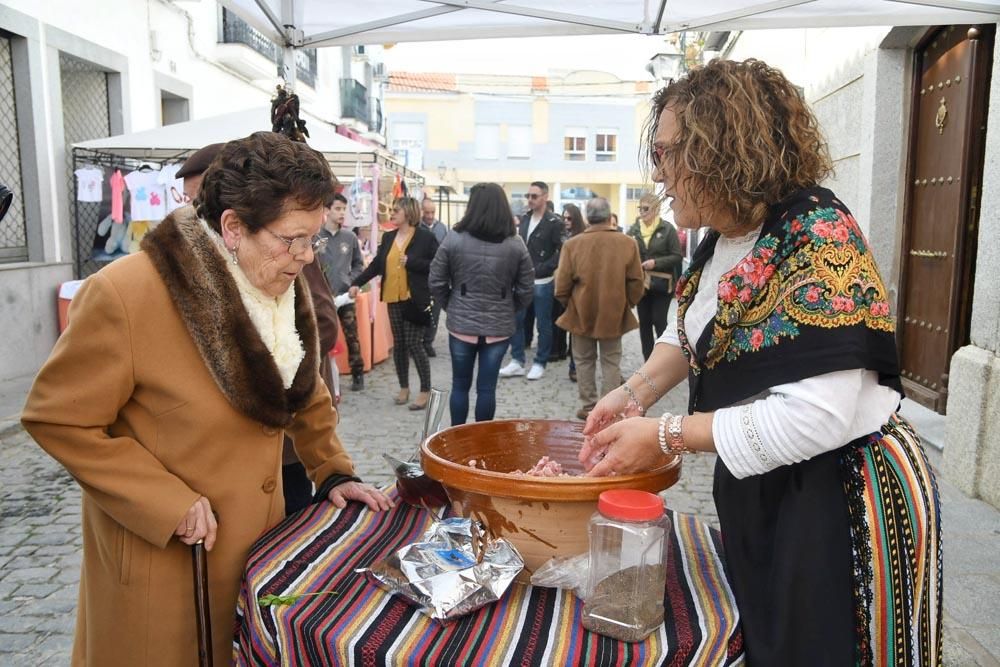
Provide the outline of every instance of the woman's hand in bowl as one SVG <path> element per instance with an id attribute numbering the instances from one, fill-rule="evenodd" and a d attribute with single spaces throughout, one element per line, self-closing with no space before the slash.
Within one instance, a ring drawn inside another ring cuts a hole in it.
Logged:
<path id="1" fill-rule="evenodd" d="M 328 499 L 339 509 L 345 508 L 348 500 L 363 502 L 373 511 L 379 511 L 391 509 L 394 505 L 393 501 L 380 491 L 371 485 L 353 481 L 348 481 L 333 487 L 328 494 Z"/>
<path id="2" fill-rule="evenodd" d="M 615 423 L 588 437 L 580 458 L 590 476 L 601 476 L 631 474 L 647 472 L 663 465 L 667 458 L 659 449 L 657 436 L 658 426 L 657 418 L 633 417 Z M 585 460 L 582 456 L 585 450 L 589 454 Z"/>

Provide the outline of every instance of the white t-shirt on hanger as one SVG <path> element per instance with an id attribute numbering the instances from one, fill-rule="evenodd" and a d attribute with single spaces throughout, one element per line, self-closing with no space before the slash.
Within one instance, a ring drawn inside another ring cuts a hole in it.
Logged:
<path id="1" fill-rule="evenodd" d="M 166 211 L 164 187 L 157 182 L 161 175 L 156 171 L 142 171 L 136 170 L 124 177 L 130 194 L 131 220 L 142 221 L 158 221 L 165 217 Z"/>
<path id="2" fill-rule="evenodd" d="M 182 165 L 179 163 L 164 165 L 159 173 L 158 183 L 164 188 L 165 193 L 166 213 L 169 213 L 189 203 L 184 198 L 183 179 L 175 177 Z"/>
<path id="3" fill-rule="evenodd" d="M 84 202 L 102 202 L 102 193 L 103 173 L 100 169 L 93 167 L 86 167 L 78 169 L 74 172 L 78 180 L 77 195 L 77 201 Z"/>

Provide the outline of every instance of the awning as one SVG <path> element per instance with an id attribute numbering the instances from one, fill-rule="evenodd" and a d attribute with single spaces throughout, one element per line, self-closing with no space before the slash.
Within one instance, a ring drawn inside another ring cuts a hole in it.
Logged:
<path id="1" fill-rule="evenodd" d="M 964 24 L 994 22 L 1000 19 L 1000 0 L 778 0 L 749 2 L 737 0 L 577 0 L 571 3 L 561 0 L 392 0 L 352 3 L 323 0 L 220 0 L 224 4 L 277 43 L 294 48 L 339 45 L 558 35 L 627 33 L 657 35 L 686 30 L 740 30 L 782 28 Z"/>
<path id="2" fill-rule="evenodd" d="M 158 159 L 179 158 L 208 144 L 241 138 L 258 131 L 269 129 L 270 107 L 257 107 L 249 109 L 160 127 L 138 132 L 75 143 L 73 147 L 139 159 Z M 325 155 L 338 178 L 353 177 L 356 163 L 378 163 L 408 180 L 421 181 L 422 176 L 400 164 L 381 148 L 356 141 L 338 133 L 333 126 L 307 113 L 302 113 L 310 135 L 307 140 L 309 146 Z"/>

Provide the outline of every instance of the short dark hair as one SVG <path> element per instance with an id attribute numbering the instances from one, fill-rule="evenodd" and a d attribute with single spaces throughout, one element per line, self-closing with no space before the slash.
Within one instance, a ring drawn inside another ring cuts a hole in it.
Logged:
<path id="1" fill-rule="evenodd" d="M 221 232 L 221 216 L 226 209 L 232 209 L 251 232 L 256 232 L 289 210 L 311 210 L 332 204 L 336 180 L 323 156 L 303 143 L 293 142 L 281 134 L 270 132 L 257 132 L 247 137 L 226 143 L 205 172 L 197 202 L 197 213 L 217 232 Z"/>
<path id="2" fill-rule="evenodd" d="M 506 193 L 501 186 L 495 183 L 478 183 L 470 189 L 469 199 L 464 216 L 454 227 L 454 231 L 468 233 L 478 239 L 493 243 L 498 243 L 516 234 L 513 217 Z"/>
<path id="3" fill-rule="evenodd" d="M 342 194 L 338 192 L 339 193 L 335 193 L 333 197 L 333 201 L 338 201 L 346 205 L 348 202 L 345 196 Z"/>
<path id="4" fill-rule="evenodd" d="M 530 187 L 536 187 L 542 190 L 543 193 L 548 194 L 549 190 L 547 183 L 540 181 L 535 181 L 530 183 Z"/>

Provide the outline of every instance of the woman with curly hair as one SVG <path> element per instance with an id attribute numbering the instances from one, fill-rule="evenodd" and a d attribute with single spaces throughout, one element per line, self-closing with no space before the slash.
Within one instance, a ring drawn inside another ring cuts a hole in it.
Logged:
<path id="1" fill-rule="evenodd" d="M 755 59 L 742 62 L 716 60 L 657 92 L 647 133 L 655 181 L 662 184 L 680 228 L 710 227 L 678 287 L 675 314 L 648 361 L 626 384 L 605 396 L 589 415 L 580 458 L 593 476 L 650 469 L 683 452 L 717 452 L 714 492 L 724 544 L 727 573 L 739 608 L 750 665 L 933 665 L 941 663 L 941 577 L 940 510 L 935 480 L 912 428 L 896 412 L 902 394 L 889 298 L 866 239 L 846 206 L 819 183 L 831 173 L 831 162 L 816 120 L 797 89 L 778 71 Z M 686 376 L 689 380 L 689 414 L 644 418 L 645 411 Z"/>

